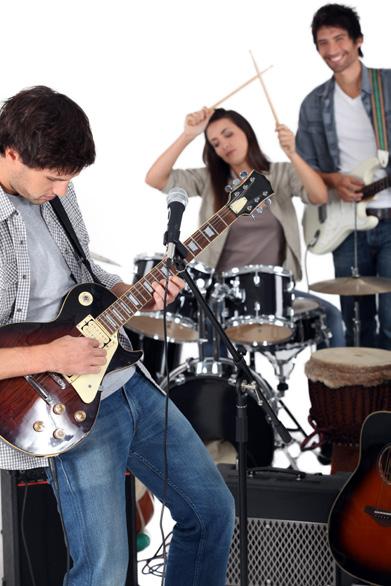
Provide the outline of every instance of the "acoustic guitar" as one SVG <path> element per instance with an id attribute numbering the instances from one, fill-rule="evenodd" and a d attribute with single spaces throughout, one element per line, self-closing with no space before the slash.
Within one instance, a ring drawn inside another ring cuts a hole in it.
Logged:
<path id="1" fill-rule="evenodd" d="M 38 456 L 55 456 L 75 446 L 89 433 L 97 416 L 100 399 L 99 389 L 104 375 L 108 372 L 126 367 L 138 361 L 142 355 L 142 351 L 126 351 L 118 344 L 118 331 L 140 310 L 151 301 L 153 292 L 152 283 L 177 273 L 175 266 L 168 268 L 164 259 L 119 298 L 102 285 L 91 283 L 77 285 L 69 291 L 64 300 L 59 314 L 54 321 L 45 323 L 32 323 L 26 322 L 7 325 L 0 329 L 0 347 L 14 347 L 46 344 L 65 335 L 90 337 L 99 340 L 107 353 L 107 361 L 98 374 L 78 375 L 49 372 L 9 378 L 0 381 L 0 437 L 12 446 L 28 454 Z M 240 216 L 254 214 L 267 203 L 272 193 L 271 185 L 265 176 L 253 171 L 231 189 L 228 202 L 184 242 L 186 264 L 196 257 Z"/>
<path id="2" fill-rule="evenodd" d="M 330 514 L 328 527 L 330 547 L 335 560 L 345 571 L 366 582 L 381 586 L 389 586 L 391 582 L 391 412 L 379 411 L 369 415 L 364 422 L 361 433 L 359 462 L 356 469 L 336 499 Z"/>

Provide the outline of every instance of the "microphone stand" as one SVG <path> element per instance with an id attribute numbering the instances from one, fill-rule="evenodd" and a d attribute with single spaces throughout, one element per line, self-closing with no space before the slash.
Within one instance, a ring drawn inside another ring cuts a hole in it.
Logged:
<path id="1" fill-rule="evenodd" d="M 232 357 L 237 370 L 236 392 L 237 396 L 236 423 L 236 440 L 239 446 L 238 459 L 239 494 L 239 532 L 240 554 L 240 586 L 248 586 L 247 526 L 247 450 L 248 430 L 247 407 L 247 393 L 250 392 L 255 398 L 257 403 L 265 412 L 284 444 L 289 444 L 292 440 L 290 433 L 277 417 L 260 388 L 260 377 L 255 377 L 244 360 L 245 350 L 236 348 L 227 336 L 221 325 L 205 300 L 190 274 L 186 270 L 186 264 L 184 260 L 188 252 L 185 246 L 178 240 L 174 243 L 175 251 L 173 260 L 169 259 L 168 266 L 173 262 L 179 274 L 186 282 L 204 313 L 211 322 L 213 330 L 224 343 Z"/>

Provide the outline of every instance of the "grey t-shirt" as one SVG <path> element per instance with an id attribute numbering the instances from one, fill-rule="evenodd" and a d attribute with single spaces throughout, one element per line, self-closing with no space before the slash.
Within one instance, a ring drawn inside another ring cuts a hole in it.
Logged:
<path id="1" fill-rule="evenodd" d="M 240 216 L 230 228 L 227 238 L 216 268 L 217 271 L 228 271 L 235 267 L 239 268 L 248 265 L 271 265 L 280 266 L 283 264 L 285 251 L 285 239 L 283 230 L 280 222 L 268 210 L 263 214 L 256 214 L 254 219 L 250 216 Z"/>
<path id="2" fill-rule="evenodd" d="M 22 216 L 26 228 L 28 249 L 31 268 L 31 284 L 27 320 L 31 322 L 45 322 L 54 320 L 59 312 L 63 298 L 69 289 L 76 285 L 69 268 L 58 247 L 51 235 L 41 213 L 41 207 L 31 203 L 23 197 L 7 194 L 11 202 Z M 102 394 L 102 399 L 108 396 L 126 383 L 135 371 L 135 367 L 130 367 L 109 373 L 104 378 L 101 386 Z"/>

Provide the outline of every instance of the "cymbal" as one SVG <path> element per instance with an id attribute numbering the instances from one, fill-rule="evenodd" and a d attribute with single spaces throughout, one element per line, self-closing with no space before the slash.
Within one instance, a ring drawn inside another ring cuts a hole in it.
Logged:
<path id="1" fill-rule="evenodd" d="M 319 282 L 309 285 L 310 289 L 317 292 L 333 294 L 338 294 L 342 296 L 357 296 L 391 292 L 391 279 L 371 276 L 361 276 L 357 277 L 341 277 L 329 280 Z"/>
<path id="2" fill-rule="evenodd" d="M 121 266 L 120 264 L 112 260 L 97 253 L 91 252 L 91 257 L 95 260 L 99 262 L 103 262 L 114 266 Z"/>

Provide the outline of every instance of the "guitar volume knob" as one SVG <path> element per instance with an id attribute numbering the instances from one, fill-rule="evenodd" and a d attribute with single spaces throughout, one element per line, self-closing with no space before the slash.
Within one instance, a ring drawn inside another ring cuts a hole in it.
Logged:
<path id="1" fill-rule="evenodd" d="M 33 427 L 34 431 L 38 432 L 42 432 L 44 430 L 45 426 L 43 421 L 35 421 L 33 425 Z"/>
<path id="2" fill-rule="evenodd" d="M 54 405 L 53 410 L 55 414 L 60 415 L 64 413 L 65 411 L 65 405 L 60 403 Z"/>
<path id="3" fill-rule="evenodd" d="M 79 410 L 74 413 L 74 418 L 76 422 L 81 423 L 85 420 L 87 416 L 85 411 L 81 410 Z"/>
<path id="4" fill-rule="evenodd" d="M 54 438 L 60 440 L 64 439 L 65 435 L 65 431 L 62 428 L 58 428 L 54 430 L 53 434 Z"/>

